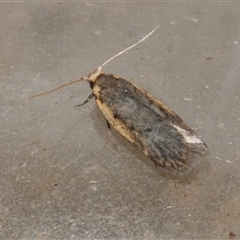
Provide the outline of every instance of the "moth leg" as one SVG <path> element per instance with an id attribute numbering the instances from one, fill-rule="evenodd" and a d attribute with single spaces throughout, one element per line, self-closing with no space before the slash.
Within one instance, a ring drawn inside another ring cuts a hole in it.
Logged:
<path id="1" fill-rule="evenodd" d="M 82 104 L 78 105 L 74 105 L 74 107 L 80 107 L 84 105 L 90 101 L 94 96 L 93 92 L 92 94 L 90 94 L 88 98 L 87 97 L 87 101 L 86 99 Z"/>
<path id="2" fill-rule="evenodd" d="M 106 146 L 106 144 L 109 140 L 111 136 L 111 126 L 108 121 L 106 121 L 107 123 L 108 129 L 108 133 L 104 141 L 104 145 L 102 145 L 106 148 L 105 144 Z"/>
<path id="3" fill-rule="evenodd" d="M 111 130 L 111 126 L 107 120 L 106 121 L 107 125 L 109 130 Z"/>

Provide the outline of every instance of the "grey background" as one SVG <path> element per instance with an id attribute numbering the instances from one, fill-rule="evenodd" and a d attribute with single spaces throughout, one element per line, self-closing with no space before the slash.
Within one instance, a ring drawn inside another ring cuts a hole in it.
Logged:
<path id="1" fill-rule="evenodd" d="M 240 7 L 238 3 L 203 3 L 197 2 L 173 3 L 102 3 L 96 2 L 74 3 L 34 3 L 0 3 L 0 104 L 1 108 L 0 139 L 0 239 L 152 239 L 175 238 L 184 239 L 188 238 L 217 239 L 240 238 L 240 167 L 239 163 L 240 83 L 239 77 L 240 51 Z M 162 171 L 124 140 L 113 129 L 111 139 L 105 144 L 108 128 L 94 101 L 77 110 L 73 105 L 82 103 L 91 92 L 88 83 L 82 82 L 65 88 L 54 93 L 30 100 L 26 100 L 29 96 L 58 86 L 71 80 L 86 76 L 98 66 L 118 52 L 136 42 L 158 25 L 161 26 L 152 36 L 132 50 L 119 57 L 103 68 L 105 72 L 120 75 L 147 90 L 163 101 L 183 118 L 204 140 L 209 145 L 210 155 L 192 173 L 185 177 L 172 176 Z"/>

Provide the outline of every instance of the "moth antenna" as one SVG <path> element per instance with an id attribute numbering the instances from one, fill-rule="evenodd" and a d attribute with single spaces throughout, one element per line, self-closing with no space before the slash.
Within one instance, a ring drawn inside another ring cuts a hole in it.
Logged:
<path id="1" fill-rule="evenodd" d="M 100 66 L 97 68 L 97 72 L 100 72 L 103 66 L 104 66 L 111 61 L 120 55 L 127 51 L 136 46 L 142 42 L 151 35 L 155 32 L 160 25 L 159 25 L 156 27 L 148 34 L 143 38 L 134 44 L 123 50 L 109 59 Z M 49 91 L 48 91 L 31 96 L 28 99 L 36 98 L 37 97 L 54 92 L 62 88 L 72 84 L 75 83 L 85 80 L 87 80 L 89 79 L 85 77 L 83 78 L 82 78 L 75 80 L 72 81 L 64 84 L 56 88 Z"/>
<path id="2" fill-rule="evenodd" d="M 159 25 L 156 27 L 148 34 L 143 38 L 134 44 L 123 50 L 112 57 L 105 62 L 99 67 L 98 68 L 98 69 L 100 72 L 103 66 L 104 66 L 111 61 L 120 55 L 127 51 L 136 46 L 142 42 L 151 35 L 157 30 L 157 27 L 158 29 L 160 25 Z"/>
<path id="3" fill-rule="evenodd" d="M 84 78 L 82 78 L 75 80 L 72 81 L 59 86 L 59 87 L 53 89 L 48 91 L 37 94 L 29 97 L 28 99 L 36 98 L 37 97 L 47 94 L 54 92 L 62 88 L 72 84 L 75 83 L 85 80 L 86 80 L 85 76 Z"/>

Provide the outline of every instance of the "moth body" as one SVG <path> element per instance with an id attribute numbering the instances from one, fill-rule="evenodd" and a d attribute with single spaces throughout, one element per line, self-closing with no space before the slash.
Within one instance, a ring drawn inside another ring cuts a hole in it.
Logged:
<path id="1" fill-rule="evenodd" d="M 136 148 L 143 153 L 157 165 L 168 171 L 181 174 L 189 172 L 202 156 L 206 155 L 208 151 L 207 146 L 187 124 L 174 112 L 162 102 L 146 91 L 120 77 L 115 75 L 102 73 L 97 70 L 84 79 L 89 82 L 98 107 L 110 125 L 114 128 L 127 140 Z"/>

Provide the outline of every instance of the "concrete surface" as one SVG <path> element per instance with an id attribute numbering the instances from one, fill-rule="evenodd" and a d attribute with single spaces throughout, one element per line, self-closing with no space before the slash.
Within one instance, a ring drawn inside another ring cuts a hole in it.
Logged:
<path id="1" fill-rule="evenodd" d="M 1 107 L 0 144 L 0 239 L 161 239 L 165 238 L 180 239 L 217 239 L 240 238 L 240 143 L 239 139 L 240 127 L 240 67 L 240 5 L 236 3 L 176 3 L 104 3 L 96 2 L 74 3 L 1 3 L 0 14 L 0 74 L 0 103 Z M 210 154 L 195 171 L 183 178 L 169 175 L 158 168 L 113 131 L 110 140 L 104 145 L 108 131 L 106 123 L 96 106 L 94 100 L 80 109 L 75 109 L 73 105 L 82 103 L 91 92 L 88 83 L 83 82 L 65 88 L 54 93 L 30 100 L 26 100 L 29 96 L 58 86 L 71 80 L 85 76 L 110 57 L 137 41 L 159 24 L 160 28 L 149 38 L 139 46 L 111 62 L 104 68 L 104 72 L 117 74 L 146 89 L 162 100 L 175 111 L 193 128 L 200 134 L 209 147 Z"/>

